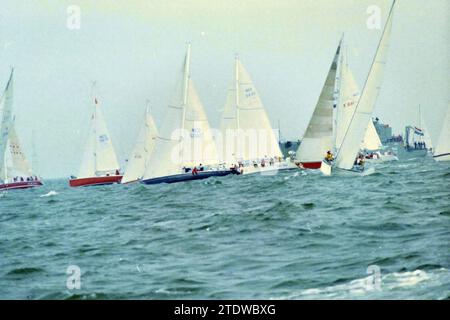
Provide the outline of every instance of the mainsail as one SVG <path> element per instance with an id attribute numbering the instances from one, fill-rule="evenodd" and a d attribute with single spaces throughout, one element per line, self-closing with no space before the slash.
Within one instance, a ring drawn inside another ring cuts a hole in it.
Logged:
<path id="1" fill-rule="evenodd" d="M 193 82 L 190 78 L 190 45 L 188 45 L 187 52 L 184 63 L 181 77 L 172 100 L 168 107 L 167 113 L 164 121 L 157 136 L 154 149 L 149 159 L 143 179 L 148 179 L 173 175 L 181 173 L 182 168 L 201 164 L 206 165 L 218 164 L 218 159 L 217 152 L 208 121 L 203 107 L 196 90 Z"/>
<path id="2" fill-rule="evenodd" d="M 435 159 L 438 161 L 450 161 L 450 103 L 447 109 L 447 110 L 447 112 L 440 133 L 439 138 L 435 147 L 434 154 Z"/>
<path id="3" fill-rule="evenodd" d="M 363 149 L 371 151 L 379 150 L 382 146 L 382 144 L 378 134 L 372 120 L 370 120 L 366 130 L 365 135 L 363 141 L 361 145 L 361 149 Z"/>
<path id="4" fill-rule="evenodd" d="M 81 166 L 78 174 L 78 178 L 84 178 L 97 176 L 110 173 L 113 173 L 120 168 L 117 159 L 108 130 L 107 129 L 97 98 L 94 98 L 94 104 L 95 110 L 91 117 L 90 127 Z"/>
<path id="5" fill-rule="evenodd" d="M 353 167 L 354 161 L 359 151 L 362 140 L 368 123 L 371 118 L 372 114 L 380 89 L 384 68 L 386 64 L 386 60 L 392 25 L 392 18 L 395 2 L 394 0 L 389 15 L 368 75 L 359 100 L 349 126 L 345 133 L 341 147 L 336 158 L 336 164 L 338 168 L 350 170 Z"/>
<path id="6" fill-rule="evenodd" d="M 151 114 L 148 105 L 145 114 L 145 121 L 139 133 L 139 135 L 133 150 L 121 182 L 124 183 L 136 181 L 142 178 L 145 172 L 146 167 L 146 163 L 150 156 L 153 150 L 158 132 L 155 123 Z"/>
<path id="7" fill-rule="evenodd" d="M 220 144 L 224 162 L 231 163 L 235 163 L 240 160 L 262 159 L 266 157 L 281 157 L 282 155 L 277 139 L 264 106 L 250 76 L 236 55 L 235 64 L 234 84 L 228 91 L 226 104 L 222 115 L 221 122 L 222 143 Z"/>
<path id="8" fill-rule="evenodd" d="M 314 111 L 302 140 L 301 144 L 297 152 L 296 158 L 302 162 L 313 162 L 322 161 L 327 151 L 333 149 L 333 116 L 334 96 L 336 84 L 336 77 L 339 58 L 341 50 L 342 40 L 341 40 L 336 51 L 326 79 Z"/>
<path id="9" fill-rule="evenodd" d="M 13 94 L 13 77 L 14 69 L 12 71 L 4 92 L 0 100 L 0 180 L 4 181 L 7 180 L 6 154 L 9 134 L 12 123 L 12 116 Z"/>
<path id="10" fill-rule="evenodd" d="M 336 111 L 335 140 L 335 146 L 336 150 L 340 149 L 345 134 L 350 123 L 360 96 L 358 86 L 346 59 L 344 61 L 344 55 L 342 54 L 340 74 L 339 102 Z"/>
<path id="11" fill-rule="evenodd" d="M 25 155 L 23 151 L 17 134 L 15 130 L 14 126 L 12 126 L 9 133 L 9 146 L 11 157 L 12 167 L 8 171 L 8 175 L 11 179 L 11 177 L 30 177 L 34 175 L 29 165 Z"/>

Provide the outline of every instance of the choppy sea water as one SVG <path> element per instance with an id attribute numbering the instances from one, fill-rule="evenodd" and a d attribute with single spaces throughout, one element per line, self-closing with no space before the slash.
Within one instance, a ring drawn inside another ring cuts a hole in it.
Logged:
<path id="1" fill-rule="evenodd" d="M 25 299 L 443 299 L 450 299 L 450 163 L 437 163 L 427 158 L 378 165 L 375 174 L 359 177 L 336 175 L 324 178 L 319 172 L 288 171 L 272 176 L 232 176 L 172 185 L 119 185 L 71 189 L 64 180 L 46 181 L 44 188 L 0 194 L 0 298 Z M 80 289 L 73 289 L 66 272 L 72 264 L 81 268 Z"/>

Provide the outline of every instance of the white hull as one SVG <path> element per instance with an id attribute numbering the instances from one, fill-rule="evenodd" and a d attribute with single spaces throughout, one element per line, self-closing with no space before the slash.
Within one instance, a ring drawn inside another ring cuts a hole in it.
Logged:
<path id="1" fill-rule="evenodd" d="M 330 164 L 323 161 L 322 162 L 320 169 L 320 170 L 324 176 L 330 176 L 331 174 L 332 169 L 332 165 L 330 165 Z"/>
<path id="2" fill-rule="evenodd" d="M 298 169 L 298 168 L 293 162 L 289 161 L 283 161 L 281 162 L 277 162 L 272 165 L 267 164 L 266 166 L 262 167 L 259 164 L 256 168 L 252 165 L 247 166 L 243 167 L 243 171 L 242 174 L 245 175 L 251 174 L 255 174 L 259 173 L 263 175 L 267 174 L 268 175 L 272 175 L 276 174 L 276 172 L 283 170 L 287 170 Z"/>
<path id="3" fill-rule="evenodd" d="M 376 156 L 378 157 L 377 158 L 367 159 L 366 157 L 365 161 L 371 163 L 380 163 L 393 161 L 397 161 L 399 160 L 397 156 L 393 155 L 385 154 L 386 155 L 380 154 Z"/>
<path id="4" fill-rule="evenodd" d="M 338 173 L 339 174 L 355 176 L 366 176 L 375 173 L 375 168 L 366 166 L 363 170 L 356 168 L 348 170 L 338 168 L 328 163 L 323 161 L 321 165 L 320 171 L 321 171 L 324 176 L 331 176 L 332 172 Z"/>

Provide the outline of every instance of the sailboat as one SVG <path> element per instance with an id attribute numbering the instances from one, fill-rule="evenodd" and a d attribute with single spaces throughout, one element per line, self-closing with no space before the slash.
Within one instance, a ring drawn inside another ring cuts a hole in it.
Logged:
<path id="1" fill-rule="evenodd" d="M 13 69 L 3 95 L 0 100 L 0 159 L 3 159 L 0 162 L 0 190 L 23 189 L 40 186 L 43 184 L 38 177 L 34 175 L 22 149 L 15 127 L 15 120 L 12 115 L 13 97 L 13 77 L 14 71 Z"/>
<path id="2" fill-rule="evenodd" d="M 382 148 L 382 144 L 377 132 L 375 128 L 372 120 L 370 120 L 367 127 L 361 147 L 362 150 L 370 151 L 374 151 L 378 150 Z"/>
<path id="3" fill-rule="evenodd" d="M 381 86 L 383 72 L 386 64 L 386 60 L 392 26 L 392 21 L 393 11 L 395 4 L 394 0 L 391 7 L 383 32 L 381 37 L 366 80 L 352 116 L 348 127 L 347 127 L 343 136 L 342 143 L 337 153 L 336 158 L 333 164 L 323 162 L 321 168 L 322 172 L 326 175 L 331 174 L 331 169 L 335 168 L 346 171 L 356 172 L 360 172 L 364 170 L 363 166 L 355 166 L 355 164 L 367 126 L 370 120 Z"/>
<path id="4" fill-rule="evenodd" d="M 361 147 L 362 153 L 365 154 L 365 160 L 371 162 L 380 162 L 397 161 L 398 157 L 391 151 L 384 151 L 382 154 L 383 145 L 377 132 L 372 119 L 371 119 L 366 130 L 364 138 Z"/>
<path id="5" fill-rule="evenodd" d="M 264 106 L 249 74 L 236 54 L 235 61 L 235 69 L 233 82 L 228 91 L 226 104 L 222 114 L 220 128 L 222 140 L 218 144 L 221 149 L 222 160 L 230 166 L 235 166 L 240 174 L 263 173 L 296 168 L 295 164 L 289 160 L 284 160 L 280 147 Z"/>
<path id="6" fill-rule="evenodd" d="M 306 169 L 319 169 L 327 152 L 333 150 L 335 145 L 334 136 L 334 126 L 333 113 L 335 98 L 335 93 L 337 82 L 337 75 L 338 63 L 340 60 L 341 54 L 342 38 L 337 48 L 317 103 L 298 150 L 295 158 L 299 161 L 299 167 Z M 341 126 L 345 123 L 344 119 L 338 119 Z M 348 103 L 349 109 L 352 104 Z M 339 133 L 335 133 L 337 138 Z M 353 93 L 350 95 L 353 97 Z"/>
<path id="7" fill-rule="evenodd" d="M 435 147 L 434 151 L 433 156 L 436 161 L 450 161 L 450 103 L 447 110 L 447 111 L 440 133 L 439 138 Z"/>
<path id="8" fill-rule="evenodd" d="M 233 173 L 231 169 L 219 164 L 218 156 L 216 147 L 207 117 L 190 75 L 190 57 L 191 47 L 189 43 L 179 83 L 173 99 L 168 107 L 165 119 L 156 138 L 153 151 L 148 160 L 144 176 L 140 182 L 147 184 L 172 183 L 208 178 L 215 176 L 223 176 Z"/>
<path id="9" fill-rule="evenodd" d="M 114 184 L 120 182 L 122 178 L 120 172 L 120 168 L 107 127 L 105 123 L 98 99 L 94 96 L 94 111 L 91 117 L 89 130 L 81 165 L 77 177 L 71 177 L 68 184 L 72 187 Z"/>
<path id="10" fill-rule="evenodd" d="M 121 183 L 124 184 L 138 181 L 142 179 L 146 170 L 146 165 L 149 158 L 154 148 L 156 139 L 158 135 L 157 129 L 153 118 L 150 112 L 149 104 L 147 106 L 145 116 L 145 120 L 143 125 L 140 130 L 138 138 L 131 155 L 124 173 Z"/>
<path id="11" fill-rule="evenodd" d="M 426 132 L 423 121 L 421 113 L 421 107 L 419 104 L 419 126 L 409 125 L 405 127 L 405 134 L 404 147 L 402 151 L 402 155 L 408 157 L 422 157 L 426 156 L 431 145 L 428 132 Z"/>

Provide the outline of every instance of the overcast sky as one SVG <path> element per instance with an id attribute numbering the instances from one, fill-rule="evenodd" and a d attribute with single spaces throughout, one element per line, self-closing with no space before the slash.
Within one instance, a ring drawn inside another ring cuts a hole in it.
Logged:
<path id="1" fill-rule="evenodd" d="M 40 172 L 44 177 L 65 177 L 78 171 L 91 111 L 91 81 L 97 80 L 98 93 L 112 138 L 121 163 L 128 157 L 142 121 L 146 98 L 150 100 L 157 123 L 161 122 L 182 62 L 187 41 L 192 41 L 192 61 L 191 72 L 213 128 L 218 126 L 220 111 L 225 102 L 226 90 L 232 78 L 234 53 L 238 53 L 252 77 L 275 128 L 280 121 L 283 137 L 294 139 L 302 136 L 316 103 L 341 34 L 345 32 L 349 62 L 361 86 L 366 76 L 382 31 L 367 28 L 368 7 L 376 4 L 381 10 L 383 24 L 392 1 L 388 0 L 166 0 L 0 0 L 0 88 L 6 85 L 10 66 L 16 66 L 14 110 L 18 133 L 30 158 L 32 139 L 36 146 Z M 384 82 L 374 114 L 392 126 L 399 134 L 407 123 L 418 124 L 418 105 L 422 106 L 423 116 L 433 138 L 437 136 L 445 110 L 450 100 L 450 0 L 398 0 L 393 23 L 393 31 Z M 68 10 L 69 5 L 78 5 L 81 11 L 80 29 L 67 28 Z"/>

